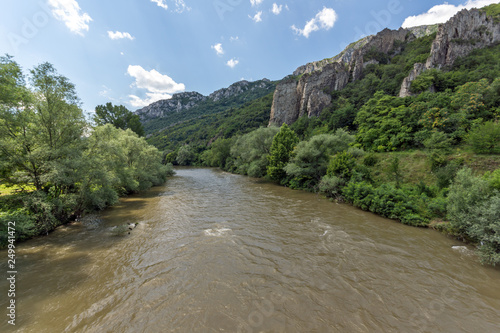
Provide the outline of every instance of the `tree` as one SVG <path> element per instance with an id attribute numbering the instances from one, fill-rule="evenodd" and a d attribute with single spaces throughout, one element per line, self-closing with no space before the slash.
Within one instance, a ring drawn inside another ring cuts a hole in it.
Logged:
<path id="1" fill-rule="evenodd" d="M 271 147 L 269 157 L 268 156 L 269 164 L 267 167 L 267 174 L 272 180 L 281 181 L 285 179 L 286 175 L 284 168 L 291 158 L 295 145 L 299 142 L 297 135 L 289 128 L 287 124 L 283 124 L 281 127 L 279 132 L 274 136 Z"/>
<path id="2" fill-rule="evenodd" d="M 189 145 L 184 145 L 178 151 L 176 160 L 178 164 L 184 166 L 189 165 L 195 161 L 196 156 L 192 149 Z"/>
<path id="3" fill-rule="evenodd" d="M 123 105 L 116 106 L 109 102 L 104 105 L 98 105 L 95 109 L 95 115 L 93 121 L 98 125 L 111 124 L 117 128 L 124 129 L 122 130 L 130 129 L 134 132 L 140 136 L 144 136 L 144 130 L 142 124 L 138 115 L 131 112 Z"/>
<path id="4" fill-rule="evenodd" d="M 2 169 L 11 171 L 6 178 L 7 182 L 14 184 L 33 184 L 37 190 L 47 190 L 53 186 L 56 197 L 74 183 L 72 167 L 80 152 L 81 136 L 86 125 L 82 111 L 79 107 L 74 85 L 65 77 L 58 74 L 52 65 L 48 63 L 44 63 L 30 71 L 30 82 L 33 89 L 33 94 L 27 93 L 25 88 L 18 84 L 23 81 L 18 79 L 16 84 L 8 84 L 11 98 L 7 97 L 5 105 L 3 102 L 1 127 L 4 129 L 0 135 L 0 148 L 3 159 Z M 8 61 L 1 66 L 15 67 L 15 63 Z M 17 103 L 12 102 L 15 95 L 19 96 Z"/>
<path id="5" fill-rule="evenodd" d="M 309 141 L 304 141 L 299 143 L 294 151 L 294 155 L 284 169 L 288 175 L 293 177 L 293 187 L 300 188 L 311 188 L 315 187 L 326 173 L 329 161 L 331 155 L 348 149 L 350 143 L 354 142 L 354 136 L 350 135 L 343 129 L 338 129 L 335 134 L 322 134 L 314 136 Z"/>
<path id="6" fill-rule="evenodd" d="M 265 175 L 269 161 L 268 158 L 273 140 L 273 139 L 279 130 L 277 127 L 269 127 L 265 128 L 260 128 L 238 138 L 236 142 L 231 149 L 231 156 L 234 162 L 234 166 L 237 172 L 239 173 L 248 175 L 252 177 L 261 177 Z"/>

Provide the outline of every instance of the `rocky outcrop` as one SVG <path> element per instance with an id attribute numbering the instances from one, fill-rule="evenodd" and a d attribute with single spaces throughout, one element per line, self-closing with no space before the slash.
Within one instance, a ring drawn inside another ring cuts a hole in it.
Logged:
<path id="1" fill-rule="evenodd" d="M 411 96 L 412 94 L 410 90 L 411 84 L 411 82 L 425 70 L 425 65 L 421 63 L 415 63 L 414 66 L 413 70 L 410 72 L 409 76 L 404 79 L 402 84 L 401 87 L 399 95 L 400 97 L 404 97 Z"/>
<path id="2" fill-rule="evenodd" d="M 456 59 L 467 55 L 473 50 L 493 45 L 500 42 L 500 25 L 492 18 L 487 16 L 483 10 L 479 9 L 464 10 L 458 13 L 447 22 L 443 24 L 439 25 L 436 38 L 433 42 L 430 55 L 426 62 L 425 67 L 416 72 L 412 71 L 408 77 L 404 81 L 399 96 L 402 97 L 410 96 L 409 88 L 413 80 L 422 72 L 427 69 L 436 68 L 448 68 L 452 66 Z"/>
<path id="3" fill-rule="evenodd" d="M 159 118 L 165 117 L 172 113 L 183 112 L 199 105 L 204 102 L 209 101 L 217 102 L 221 100 L 231 98 L 231 97 L 256 90 L 260 90 L 262 91 L 274 89 L 274 83 L 267 79 L 263 79 L 255 82 L 251 82 L 243 80 L 235 83 L 228 87 L 218 90 L 207 96 L 205 96 L 197 92 L 186 92 L 174 94 L 171 99 L 160 100 L 134 112 L 139 115 L 142 122 L 150 121 Z"/>
<path id="4" fill-rule="evenodd" d="M 350 45 L 341 53 L 335 57 L 307 64 L 298 68 L 291 77 L 286 78 L 276 87 L 271 112 L 270 125 L 280 125 L 284 123 L 291 124 L 303 115 L 318 116 L 324 108 L 328 107 L 332 101 L 331 92 L 343 89 L 348 83 L 350 79 L 354 81 L 360 78 L 366 65 L 378 63 L 376 56 L 382 53 L 386 54 L 393 49 L 396 41 L 404 42 L 415 38 L 411 31 L 405 29 L 393 30 L 385 29 L 376 35 L 366 37 L 357 42 Z"/>
<path id="5" fill-rule="evenodd" d="M 196 92 L 185 92 L 183 93 L 178 93 L 173 95 L 171 99 L 163 100 L 158 101 L 134 112 L 139 115 L 141 121 L 164 117 L 166 114 L 188 110 L 193 107 L 206 100 L 208 98 Z"/>

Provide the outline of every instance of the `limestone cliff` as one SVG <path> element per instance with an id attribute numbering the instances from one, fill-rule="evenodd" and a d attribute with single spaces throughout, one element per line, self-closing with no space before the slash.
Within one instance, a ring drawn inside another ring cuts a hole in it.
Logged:
<path id="1" fill-rule="evenodd" d="M 416 64 L 414 69 L 403 83 L 399 96 L 404 97 L 411 95 L 410 90 L 411 82 L 425 70 L 433 68 L 447 68 L 451 66 L 457 58 L 465 56 L 475 49 L 482 48 L 493 45 L 500 42 L 500 26 L 492 17 L 488 17 L 483 9 L 472 9 L 470 10 L 463 10 L 458 13 L 447 22 L 439 26 L 436 38 L 433 42 L 430 55 L 425 64 Z"/>
<path id="2" fill-rule="evenodd" d="M 331 92 L 341 90 L 348 84 L 349 80 L 358 80 L 361 76 L 366 64 L 379 62 L 373 56 L 382 53 L 386 54 L 393 49 L 396 41 L 403 42 L 416 38 L 410 30 L 402 29 L 396 30 L 385 29 L 376 35 L 366 37 L 348 46 L 345 50 L 335 57 L 312 63 L 299 67 L 291 76 L 286 78 L 276 87 L 271 112 L 270 124 L 280 125 L 284 123 L 291 124 L 303 115 L 318 116 L 324 108 L 331 104 Z"/>
<path id="3" fill-rule="evenodd" d="M 288 77 L 279 83 L 275 91 L 269 125 L 291 124 L 303 115 L 314 116 L 319 115 L 323 109 L 332 103 L 331 92 L 335 90 L 341 90 L 351 81 L 356 81 L 362 77 L 363 71 L 368 64 L 376 64 L 388 54 L 394 55 L 398 53 L 396 42 L 409 42 L 417 38 L 437 33 L 429 57 L 425 63 L 416 63 L 408 76 L 404 80 L 400 89 L 400 97 L 411 96 L 410 88 L 412 81 L 428 68 L 449 68 L 457 58 L 465 56 L 475 49 L 489 46 L 500 42 L 500 26 L 497 18 L 488 17 L 484 9 L 473 9 L 461 11 L 444 24 L 393 30 L 385 29 L 376 35 L 366 37 L 350 45 L 337 56 L 319 61 L 312 62 L 296 69 L 292 76 Z"/>

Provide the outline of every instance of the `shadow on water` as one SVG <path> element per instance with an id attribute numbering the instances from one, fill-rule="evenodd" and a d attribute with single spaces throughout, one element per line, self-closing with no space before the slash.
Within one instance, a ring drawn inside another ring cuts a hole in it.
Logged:
<path id="1" fill-rule="evenodd" d="M 128 230 L 128 224 L 141 223 L 141 215 L 130 216 L 131 211 L 144 211 L 151 200 L 165 196 L 172 195 L 172 192 L 165 192 L 165 186 L 158 186 L 148 191 L 122 198 L 118 204 L 105 210 L 85 216 L 81 221 L 67 224 L 59 227 L 47 236 L 42 236 L 17 244 L 16 253 L 16 315 L 16 326 L 11 326 L 4 317 L 0 323 L 0 332 L 23 332 L 24 327 L 36 325 L 38 320 L 32 314 L 43 312 L 56 311 L 65 303 L 59 301 L 70 294 L 82 284 L 91 281 L 96 277 L 87 268 L 94 260 L 93 255 L 111 253 L 123 243 L 133 236 L 135 230 Z M 3 277 L 0 281 L 0 308 L 6 309 L 10 300 L 6 296 L 9 289 L 9 282 Z M 0 261 L 0 269 L 5 275 L 8 270 L 6 259 Z M 7 258 L 8 250 L 0 250 L 0 258 Z M 48 300 L 53 300 L 48 310 L 46 305 Z M 48 280 L 52 280 L 50 288 L 45 284 Z M 125 226 L 122 231 L 117 230 L 121 226 Z"/>

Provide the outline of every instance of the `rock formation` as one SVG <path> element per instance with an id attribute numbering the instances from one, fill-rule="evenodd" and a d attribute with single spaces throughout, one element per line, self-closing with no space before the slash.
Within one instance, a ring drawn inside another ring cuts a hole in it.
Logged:
<path id="1" fill-rule="evenodd" d="M 436 38 L 433 42 L 430 55 L 425 64 L 415 64 L 415 68 L 405 80 L 403 83 L 399 96 L 404 97 L 411 95 L 409 88 L 412 81 L 426 69 L 437 68 L 439 69 L 451 67 L 457 58 L 466 56 L 473 50 L 493 45 L 500 42 L 500 25 L 492 18 L 487 16 L 483 10 L 479 9 L 464 10 L 458 13 L 447 22 L 439 26 Z"/>

